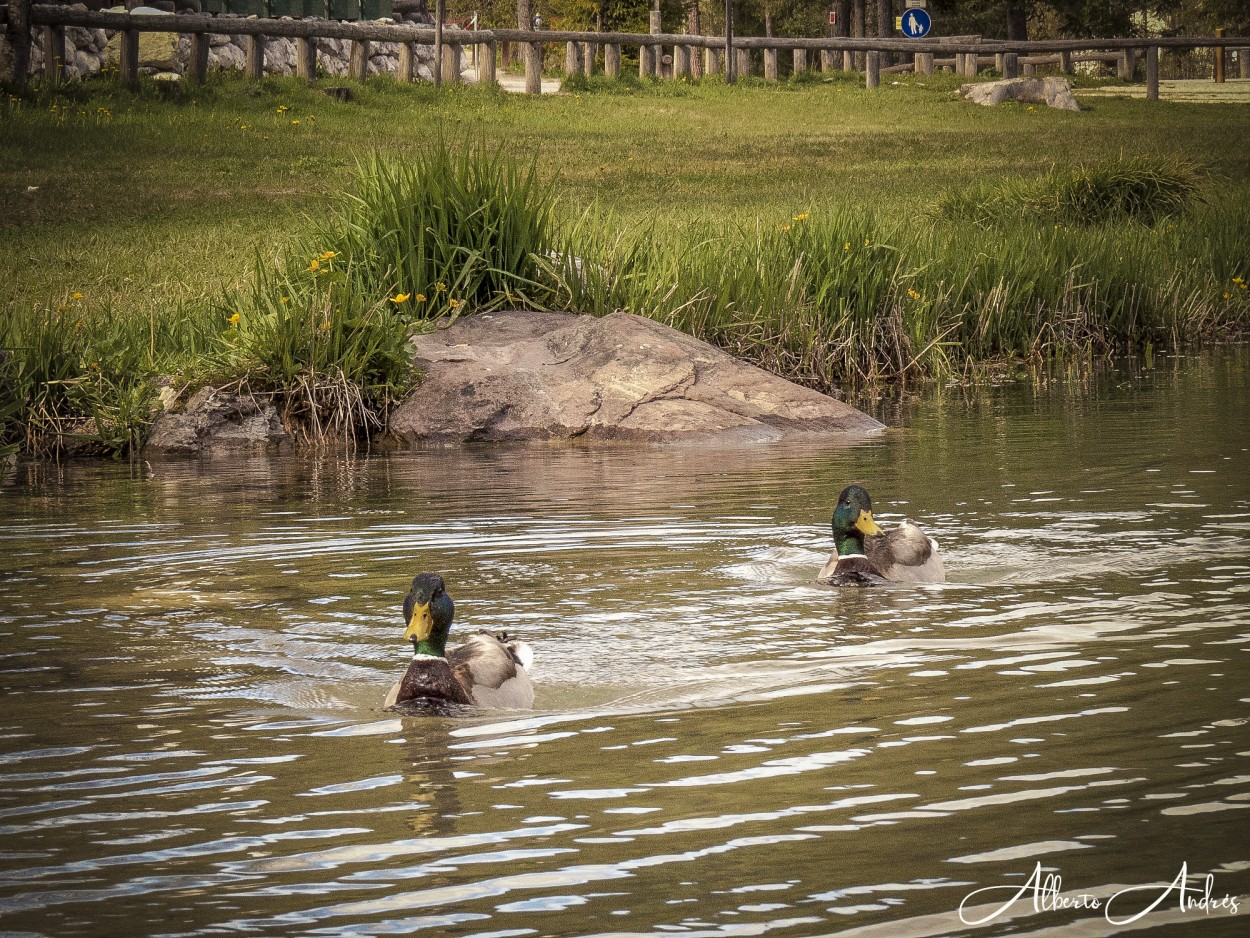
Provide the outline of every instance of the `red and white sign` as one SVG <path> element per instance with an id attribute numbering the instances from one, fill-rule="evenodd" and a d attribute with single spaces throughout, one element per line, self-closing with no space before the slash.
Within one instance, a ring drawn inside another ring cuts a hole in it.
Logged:
<path id="1" fill-rule="evenodd" d="M 828 15 L 828 21 L 829 25 L 837 25 L 837 10 L 829 10 Z"/>

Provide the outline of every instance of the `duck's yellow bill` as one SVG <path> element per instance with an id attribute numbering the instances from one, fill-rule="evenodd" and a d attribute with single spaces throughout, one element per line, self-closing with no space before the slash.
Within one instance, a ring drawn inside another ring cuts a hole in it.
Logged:
<path id="1" fill-rule="evenodd" d="M 433 628 L 433 620 L 428 603 L 414 608 L 404 635 L 405 640 L 424 641 L 429 638 Z"/>
<path id="2" fill-rule="evenodd" d="M 855 528 L 865 535 L 879 535 L 883 533 L 882 529 L 877 525 L 873 518 L 871 511 L 861 510 L 855 524 Z"/>

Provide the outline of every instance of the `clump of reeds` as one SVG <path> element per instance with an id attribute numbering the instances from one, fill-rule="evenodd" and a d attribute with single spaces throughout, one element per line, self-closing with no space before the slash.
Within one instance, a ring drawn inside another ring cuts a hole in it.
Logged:
<path id="1" fill-rule="evenodd" d="M 1199 174 L 1196 166 L 1180 160 L 1133 158 L 1088 165 L 1054 167 L 1041 179 L 1021 181 L 1012 180 L 943 194 L 935 209 L 939 218 L 972 221 L 984 225 L 1011 223 L 1025 218 L 1044 223 L 1091 225 L 1117 221 L 1135 221 L 1149 226 L 1178 215 L 1193 204 L 1199 190 Z"/>

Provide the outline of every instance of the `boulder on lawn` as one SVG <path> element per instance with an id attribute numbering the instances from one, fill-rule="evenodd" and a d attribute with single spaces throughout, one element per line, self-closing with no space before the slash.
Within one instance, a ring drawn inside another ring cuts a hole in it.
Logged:
<path id="1" fill-rule="evenodd" d="M 986 106 L 993 106 L 1009 100 L 1031 103 L 1041 103 L 1050 107 L 1074 111 L 1080 110 L 1067 79 L 1056 77 L 1021 77 L 988 82 L 969 83 L 961 86 L 960 94 L 968 100 Z"/>

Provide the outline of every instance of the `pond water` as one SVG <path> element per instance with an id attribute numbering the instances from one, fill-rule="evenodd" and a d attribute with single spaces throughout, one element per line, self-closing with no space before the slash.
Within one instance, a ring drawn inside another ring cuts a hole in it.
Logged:
<path id="1" fill-rule="evenodd" d="M 958 917 L 989 920 L 982 934 L 1103 934 L 1162 899 L 1129 927 L 1163 934 L 1245 935 L 1250 895 L 1250 353 L 1237 348 L 1072 382 L 933 392 L 886 415 L 898 427 L 854 446 L 803 443 L 742 448 L 480 447 L 358 457 L 18 467 L 0 488 L 0 687 L 0 931 L 52 935 L 824 935 L 928 936 L 970 933 Z M 458 629 L 508 629 L 535 646 L 536 710 L 403 719 L 379 706 L 409 658 L 398 607 L 412 575 L 440 571 L 456 601 Z M 942 542 L 950 582 L 940 587 L 831 590 L 812 582 L 830 547 L 829 518 L 838 490 L 852 479 L 869 485 L 879 521 L 914 516 Z M 1185 869 L 1189 890 L 1165 890 Z"/>

